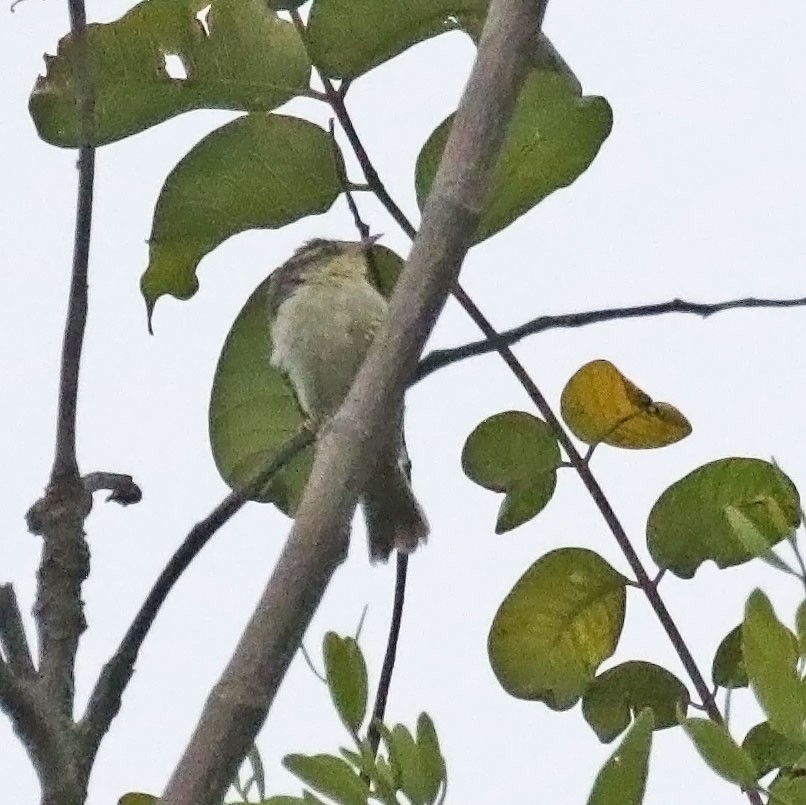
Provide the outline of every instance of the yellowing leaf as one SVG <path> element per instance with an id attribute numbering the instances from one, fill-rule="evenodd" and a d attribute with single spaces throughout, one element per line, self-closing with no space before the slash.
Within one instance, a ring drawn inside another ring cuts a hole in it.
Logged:
<path id="1" fill-rule="evenodd" d="M 648 449 L 670 445 L 686 437 L 691 431 L 691 426 L 685 417 L 673 406 L 664 402 L 656 402 L 627 378 L 608 360 L 596 360 L 585 365 L 567 382 L 561 397 L 561 413 L 570 429 L 581 440 L 592 445 L 603 443 L 621 448 Z"/>
<path id="2" fill-rule="evenodd" d="M 595 552 L 580 548 L 564 548 L 549 552 L 533 564 L 517 582 L 497 611 L 488 638 L 488 652 L 492 668 L 499 682 L 510 695 L 522 699 L 542 701 L 555 710 L 569 709 L 587 689 L 599 665 L 615 651 L 624 621 L 626 598 L 625 578 Z"/>

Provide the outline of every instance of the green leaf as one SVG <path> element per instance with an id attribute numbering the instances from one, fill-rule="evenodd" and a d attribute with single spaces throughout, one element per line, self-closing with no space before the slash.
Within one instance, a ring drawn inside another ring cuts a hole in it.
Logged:
<path id="1" fill-rule="evenodd" d="M 773 729 L 789 739 L 799 742 L 804 741 L 804 725 L 806 721 L 806 689 L 797 672 L 798 652 L 796 638 L 777 618 L 768 598 L 759 590 L 755 590 L 748 599 L 742 631 L 742 647 L 748 676 L 753 690 Z"/>
<path id="2" fill-rule="evenodd" d="M 159 797 L 142 793 L 131 792 L 123 795 L 118 801 L 118 805 L 157 805 Z"/>
<path id="3" fill-rule="evenodd" d="M 709 719 L 687 718 L 681 722 L 684 729 L 692 740 L 699 753 L 710 767 L 723 778 L 744 788 L 754 788 L 756 781 L 756 770 L 753 761 L 743 749 L 736 744 L 725 727 Z"/>
<path id="4" fill-rule="evenodd" d="M 352 733 L 356 733 L 365 717 L 368 697 L 368 679 L 366 663 L 358 643 L 351 637 L 342 637 L 331 631 L 326 634 L 323 641 L 323 651 L 327 682 L 332 699 L 342 721 Z"/>
<path id="5" fill-rule="evenodd" d="M 588 168 L 612 128 L 612 112 L 606 100 L 595 96 L 581 96 L 572 79 L 552 70 L 540 70 L 532 73 L 522 88 L 490 185 L 475 241 L 480 242 L 500 231 L 556 190 L 569 185 Z M 423 208 L 438 168 L 453 120 L 452 115 L 434 131 L 422 149 L 417 161 L 415 181 L 418 203 Z"/>
<path id="6" fill-rule="evenodd" d="M 270 365 L 272 346 L 267 318 L 269 278 L 256 288 L 236 318 L 227 337 L 215 372 L 209 410 L 209 431 L 212 450 L 219 473 L 230 487 L 242 492 L 258 472 L 269 464 L 272 457 L 302 426 L 304 419 L 292 390 L 282 373 Z M 281 471 L 275 475 L 268 487 L 253 495 L 252 499 L 276 504 L 284 513 L 293 514 L 304 488 L 310 471 L 313 447 L 302 451 Z M 380 292 L 390 294 L 402 263 L 401 258 L 389 249 L 375 245 L 372 250 L 373 277 L 377 276 Z"/>
<path id="7" fill-rule="evenodd" d="M 440 748 L 438 739 L 433 722 L 426 713 L 421 713 L 417 721 L 416 734 L 416 740 L 419 756 L 418 773 L 421 779 L 421 787 L 425 795 L 425 802 L 430 803 L 435 801 L 440 790 L 446 782 L 447 775 L 445 761 Z"/>
<path id="8" fill-rule="evenodd" d="M 774 769 L 790 768 L 796 764 L 806 752 L 806 745 L 789 739 L 777 732 L 766 721 L 754 726 L 747 734 L 742 743 L 742 748 L 751 758 L 755 764 L 757 778 L 764 776 Z"/>
<path id="9" fill-rule="evenodd" d="M 806 599 L 799 604 L 796 613 L 796 619 L 795 619 L 799 653 L 802 656 L 806 656 Z"/>
<path id="10" fill-rule="evenodd" d="M 650 553 L 657 564 L 684 578 L 691 578 L 703 561 L 712 560 L 721 568 L 743 564 L 756 556 L 758 551 L 750 551 L 738 536 L 727 514 L 731 507 L 740 511 L 752 524 L 769 549 L 787 536 L 800 523 L 800 499 L 797 491 L 790 479 L 770 463 L 755 458 L 725 458 L 707 464 L 695 470 L 668 488 L 655 503 L 649 515 L 647 526 L 647 540 Z"/>
<path id="11" fill-rule="evenodd" d="M 555 710 L 569 709 L 584 692 L 599 665 L 615 651 L 624 621 L 626 597 L 626 580 L 596 553 L 579 547 L 553 550 L 535 562 L 517 582 L 497 611 L 488 637 L 488 652 L 493 670 L 499 682 L 506 691 L 517 698 L 542 701 Z"/>
<path id="12" fill-rule="evenodd" d="M 308 798 L 283 795 L 279 795 L 270 797 L 262 801 L 259 805 L 304 805 L 312 801 Z M 317 803 L 322 801 L 315 799 L 313 801 Z"/>
<path id="13" fill-rule="evenodd" d="M 599 772 L 586 805 L 641 805 L 645 791 L 654 722 L 652 710 L 648 708 L 641 711 L 627 735 Z"/>
<path id="14" fill-rule="evenodd" d="M 497 518 L 496 533 L 502 533 L 525 523 L 541 511 L 552 497 L 556 484 L 556 470 L 561 460 L 560 449 L 551 428 L 543 421 L 527 413 L 516 411 L 508 411 L 488 418 L 475 428 L 466 441 L 462 455 L 462 466 L 468 477 L 485 488 L 506 494 Z"/>
<path id="15" fill-rule="evenodd" d="M 219 473 L 233 489 L 243 491 L 255 476 L 302 425 L 303 418 L 292 390 L 281 373 L 269 364 L 272 348 L 267 321 L 267 279 L 252 294 L 238 315 L 227 337 L 215 372 L 209 411 L 209 428 L 212 450 Z M 275 475 L 267 488 L 260 491 L 253 499 L 274 502 L 284 513 L 293 513 L 304 488 L 311 467 L 313 447 L 300 452 L 285 468 Z"/>
<path id="16" fill-rule="evenodd" d="M 776 779 L 770 787 L 770 792 L 771 796 L 767 805 L 806 805 L 806 777 L 802 776 L 788 776 L 784 775 Z"/>
<path id="17" fill-rule="evenodd" d="M 343 805 L 366 805 L 370 790 L 348 763 L 339 757 L 323 754 L 311 756 L 300 754 L 291 754 L 284 758 L 283 765 L 304 782 L 316 790 Z"/>
<path id="18" fill-rule="evenodd" d="M 743 688 L 749 685 L 742 650 L 742 628 L 741 624 L 728 633 L 717 648 L 712 665 L 712 679 L 715 685 L 726 688 Z"/>
<path id="19" fill-rule="evenodd" d="M 157 299 L 166 293 L 187 300 L 199 289 L 195 272 L 200 260 L 222 242 L 236 233 L 255 228 L 278 228 L 306 216 L 322 213 L 331 206 L 341 191 L 335 158 L 328 133 L 313 123 L 296 118 L 270 114 L 250 114 L 225 125 L 204 138 L 183 158 L 166 179 L 157 202 L 149 245 L 150 263 L 141 280 L 141 288 L 150 314 Z"/>
<path id="20" fill-rule="evenodd" d="M 395 0 L 394 4 L 386 0 L 314 0 L 308 21 L 307 38 L 310 54 L 317 67 L 332 78 L 355 78 L 419 42 L 458 27 L 453 19 L 458 15 L 486 16 L 487 0 Z"/>
<path id="21" fill-rule="evenodd" d="M 293 25 L 268 11 L 262 0 L 144 0 L 116 22 L 88 25 L 87 38 L 95 99 L 92 144 L 103 145 L 146 129 L 183 112 L 203 108 L 255 111 L 269 111 L 308 88 L 310 65 L 304 47 Z M 74 74 L 77 48 L 71 34 L 60 40 L 56 57 L 46 57 L 46 75 L 37 79 L 28 106 L 40 137 L 51 144 L 67 147 L 79 146 L 81 128 L 75 91 L 77 83 Z M 188 76 L 183 80 L 170 77 L 165 66 L 165 55 L 178 55 Z M 212 5 L 206 19 L 209 36 L 195 15 L 207 5 Z"/>
<path id="22" fill-rule="evenodd" d="M 793 575 L 797 575 L 793 569 L 777 555 L 774 551 L 770 549 L 764 536 L 746 514 L 742 510 L 728 504 L 725 508 L 725 515 L 736 537 L 753 557 L 758 558 L 776 569 Z"/>
<path id="23" fill-rule="evenodd" d="M 660 729 L 677 726 L 679 709 L 684 712 L 690 700 L 686 687 L 676 676 L 658 665 L 641 661 L 630 661 L 611 668 L 596 677 L 585 692 L 582 707 L 583 715 L 602 742 L 610 742 L 628 727 L 631 715 L 636 714 L 647 708 L 653 711 L 654 729 Z"/>
<path id="24" fill-rule="evenodd" d="M 427 805 L 431 800 L 431 779 L 421 774 L 419 748 L 410 731 L 404 725 L 395 725 L 390 734 L 390 739 L 388 743 L 389 753 L 394 765 L 400 770 L 400 789 L 414 805 Z"/>

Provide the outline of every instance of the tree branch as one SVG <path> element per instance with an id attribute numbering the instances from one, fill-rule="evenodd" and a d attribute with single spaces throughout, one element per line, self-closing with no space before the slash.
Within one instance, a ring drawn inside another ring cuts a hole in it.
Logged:
<path id="1" fill-rule="evenodd" d="M 84 716 L 77 727 L 87 756 L 93 757 L 112 721 L 119 711 L 123 693 L 131 678 L 140 648 L 158 613 L 170 592 L 188 567 L 216 532 L 238 512 L 254 493 L 266 486 L 273 477 L 297 455 L 315 441 L 315 433 L 303 427 L 282 445 L 243 493 L 233 491 L 203 520 L 197 523 L 190 531 L 159 576 L 127 631 L 118 649 L 104 667 L 90 696 Z"/>
<path id="2" fill-rule="evenodd" d="M 122 506 L 127 506 L 142 501 L 142 491 L 130 475 L 107 472 L 94 472 L 86 475 L 82 478 L 85 488 L 92 494 L 98 491 L 108 491 L 107 502 L 115 502 Z"/>
<path id="3" fill-rule="evenodd" d="M 86 13 L 83 0 L 68 0 L 72 38 L 75 42 L 75 85 L 82 132 L 82 143 L 78 156 L 78 189 L 72 272 L 67 317 L 63 341 L 58 404 L 56 449 L 51 479 L 52 483 L 64 477 L 77 475 L 75 427 L 79 372 L 88 308 L 88 266 L 93 203 L 95 161 L 95 147 L 91 145 L 94 113 L 94 95 L 86 42 Z"/>
<path id="4" fill-rule="evenodd" d="M 527 49 L 536 39 L 546 0 L 492 0 L 477 54 L 409 259 L 391 300 L 389 314 L 347 396 L 328 429 L 321 436 L 311 475 L 285 546 L 262 597 L 222 677 L 209 696 L 197 728 L 162 797 L 164 805 L 210 805 L 220 801 L 266 715 L 293 656 L 332 575 L 345 554 L 351 517 L 371 466 L 373 451 L 389 425 L 386 413 L 398 404 L 416 366 L 418 357 L 453 284 L 477 226 L 489 177 L 528 67 Z"/>
<path id="5" fill-rule="evenodd" d="M 392 613 L 386 650 L 383 662 L 371 719 L 367 735 L 369 746 L 373 755 L 377 753 L 380 741 L 380 732 L 378 728 L 378 722 L 382 722 L 385 716 L 386 706 L 396 659 L 404 607 L 408 565 L 408 554 L 398 552 L 397 556 L 395 589 Z"/>
<path id="6" fill-rule="evenodd" d="M 78 380 L 88 306 L 87 278 L 93 197 L 95 152 L 91 144 L 94 112 L 94 99 L 86 41 L 86 15 L 83 0 L 68 0 L 72 37 L 75 43 L 74 78 L 81 125 L 82 143 L 78 157 L 78 187 L 72 272 L 61 359 L 55 456 L 49 484 L 44 497 L 31 508 L 28 515 L 29 529 L 43 536 L 43 552 L 38 574 L 37 598 L 34 609 L 39 635 L 39 664 L 40 682 L 47 698 L 64 717 L 71 718 L 74 692 L 74 667 L 79 637 L 86 627 L 81 599 L 81 586 L 89 571 L 89 556 L 82 526 L 91 506 L 91 498 L 81 482 L 76 461 L 75 432 Z"/>
<path id="7" fill-rule="evenodd" d="M 629 307 L 610 308 L 574 313 L 541 316 L 509 330 L 500 332 L 495 336 L 456 347 L 431 351 L 420 363 L 413 382 L 418 382 L 438 370 L 465 359 L 499 351 L 500 347 L 511 346 L 528 336 L 554 329 L 570 329 L 609 321 L 654 316 L 672 313 L 682 313 L 698 315 L 704 318 L 726 310 L 756 308 L 789 308 L 806 306 L 806 297 L 792 299 L 745 298 L 713 303 L 700 303 L 676 299 L 666 302 Z"/>
<path id="8" fill-rule="evenodd" d="M 15 592 L 11 584 L 1 584 L 0 589 L 0 650 L 2 654 L 0 661 L 4 660 L 12 674 L 21 679 L 31 678 L 36 674 Z"/>

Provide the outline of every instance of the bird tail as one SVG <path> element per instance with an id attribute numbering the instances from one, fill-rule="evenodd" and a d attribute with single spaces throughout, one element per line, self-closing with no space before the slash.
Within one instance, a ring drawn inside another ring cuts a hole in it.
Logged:
<path id="1" fill-rule="evenodd" d="M 363 495 L 362 506 L 367 528 L 370 558 L 374 562 L 387 560 L 393 550 L 410 553 L 428 536 L 429 526 L 423 511 L 415 496 L 408 478 L 399 461 L 391 459 L 376 467 Z"/>

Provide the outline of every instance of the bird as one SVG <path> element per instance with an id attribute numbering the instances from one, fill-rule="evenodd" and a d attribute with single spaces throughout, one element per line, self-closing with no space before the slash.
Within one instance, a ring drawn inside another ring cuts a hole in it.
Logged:
<path id="1" fill-rule="evenodd" d="M 370 236 L 358 241 L 315 239 L 308 242 L 272 273 L 267 284 L 268 319 L 272 349 L 270 363 L 285 375 L 302 411 L 319 431 L 335 413 L 343 401 L 376 333 L 387 315 L 387 301 L 369 279 L 367 255 L 380 236 Z M 402 400 L 375 458 L 369 479 L 359 500 L 366 524 L 370 558 L 371 562 L 386 561 L 394 550 L 410 554 L 427 538 L 430 526 L 414 493 L 407 472 L 408 462 L 403 433 L 403 407 Z"/>

